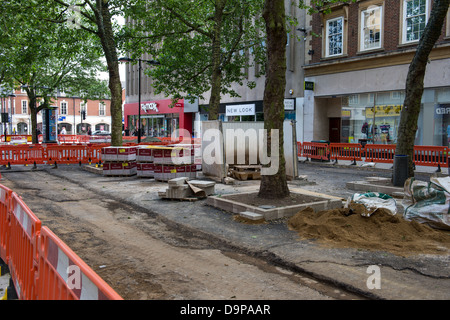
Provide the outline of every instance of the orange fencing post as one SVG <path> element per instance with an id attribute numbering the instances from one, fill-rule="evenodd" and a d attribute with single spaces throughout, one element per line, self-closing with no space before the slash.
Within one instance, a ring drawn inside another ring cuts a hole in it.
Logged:
<path id="1" fill-rule="evenodd" d="M 9 244 L 10 226 L 8 212 L 10 205 L 12 190 L 0 184 L 0 258 L 6 263 L 8 263 L 9 255 Z"/>
<path id="2" fill-rule="evenodd" d="M 365 152 L 365 162 L 370 162 L 389 163 L 393 163 L 395 153 L 396 145 L 374 144 L 366 144 L 364 148 Z"/>
<path id="3" fill-rule="evenodd" d="M 37 242 L 41 228 L 41 222 L 19 197 L 16 193 L 12 193 L 9 217 L 10 217 L 9 255 L 10 257 L 8 265 L 10 269 L 11 277 L 13 281 L 19 298 L 23 300 L 31 300 L 36 298 L 35 277 L 37 270 Z"/>
<path id="4" fill-rule="evenodd" d="M 63 242 L 52 232 L 47 227 L 43 227 L 40 234 L 39 243 L 39 273 L 36 280 L 37 284 L 37 299 L 42 300 L 123 300 L 120 296 Z"/>

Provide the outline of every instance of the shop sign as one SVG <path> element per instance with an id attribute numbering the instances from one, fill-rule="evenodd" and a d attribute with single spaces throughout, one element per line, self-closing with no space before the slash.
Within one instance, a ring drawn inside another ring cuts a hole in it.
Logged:
<path id="1" fill-rule="evenodd" d="M 450 104 L 437 104 L 435 107 L 436 116 L 437 115 L 445 115 L 450 114 Z"/>
<path id="2" fill-rule="evenodd" d="M 153 102 L 151 103 L 149 103 L 141 104 L 141 109 L 145 112 L 152 111 L 159 112 L 157 105 L 157 103 Z"/>
<path id="3" fill-rule="evenodd" d="M 400 116 L 400 115 L 403 105 L 377 105 L 379 106 L 375 106 L 375 117 L 389 117 Z M 373 118 L 374 114 L 374 107 L 367 107 L 366 110 L 366 118 Z"/>
<path id="4" fill-rule="evenodd" d="M 304 81 L 304 90 L 307 90 L 314 91 L 314 82 L 308 81 Z"/>
<path id="5" fill-rule="evenodd" d="M 342 109 L 341 113 L 341 117 L 346 118 L 350 118 L 351 116 L 351 110 L 347 109 Z"/>
<path id="6" fill-rule="evenodd" d="M 295 110 L 295 100 L 293 99 L 284 99 L 284 109 L 287 110 Z"/>
<path id="7" fill-rule="evenodd" d="M 226 116 L 230 116 L 249 115 L 255 115 L 255 104 L 249 104 L 245 105 L 227 105 L 226 108 Z"/>

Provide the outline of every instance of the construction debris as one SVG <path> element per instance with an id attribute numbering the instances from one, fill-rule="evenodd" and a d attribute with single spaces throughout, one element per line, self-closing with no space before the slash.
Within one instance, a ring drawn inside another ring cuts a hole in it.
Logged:
<path id="1" fill-rule="evenodd" d="M 158 196 L 163 199 L 175 199 L 182 200 L 193 201 L 204 198 L 215 193 L 215 182 L 198 180 L 191 180 L 187 177 L 177 177 L 179 178 L 170 179 L 168 182 L 168 188 L 164 191 L 159 191 Z"/>
<path id="2" fill-rule="evenodd" d="M 230 168 L 230 172 L 231 176 L 232 177 L 239 180 L 246 180 L 250 179 L 255 180 L 261 179 L 261 165 L 236 165 L 232 168 Z"/>

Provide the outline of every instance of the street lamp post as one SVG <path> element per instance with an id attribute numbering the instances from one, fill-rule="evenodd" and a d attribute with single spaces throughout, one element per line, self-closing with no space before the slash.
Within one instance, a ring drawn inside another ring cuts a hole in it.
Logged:
<path id="1" fill-rule="evenodd" d="M 134 59 L 127 57 L 121 57 L 123 58 L 119 58 L 119 62 L 129 62 L 138 61 L 138 143 L 142 142 L 141 141 L 141 71 L 142 67 L 141 62 L 145 62 L 152 65 L 160 65 L 160 61 L 150 60 L 145 60 L 138 58 L 139 59 Z"/>

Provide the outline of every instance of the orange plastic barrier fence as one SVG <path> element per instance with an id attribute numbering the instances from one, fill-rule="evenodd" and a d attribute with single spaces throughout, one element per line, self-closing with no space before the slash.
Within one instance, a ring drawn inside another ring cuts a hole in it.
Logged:
<path id="1" fill-rule="evenodd" d="M 374 144 L 366 144 L 364 150 L 365 148 L 365 161 L 368 162 L 389 163 L 393 163 L 395 153 L 396 145 Z"/>
<path id="2" fill-rule="evenodd" d="M 358 143 L 331 143 L 330 146 L 330 158 L 333 159 L 349 160 L 358 161 L 362 161 L 362 155 L 363 147 Z"/>
<path id="3" fill-rule="evenodd" d="M 449 153 L 448 152 L 449 148 L 445 147 L 433 146 L 414 146 L 414 161 L 415 165 L 428 166 L 448 166 L 448 158 Z"/>
<path id="4" fill-rule="evenodd" d="M 60 163 L 70 164 L 71 163 L 87 163 L 90 155 L 90 147 L 83 145 L 62 145 L 50 144 L 46 146 L 48 162 L 53 163 L 53 162 Z"/>
<path id="5" fill-rule="evenodd" d="M 10 201 L 12 193 L 12 190 L 0 184 L 0 257 L 8 264 L 7 258 L 9 255 L 9 247 L 8 242 L 9 238 L 10 230 L 8 215 L 8 210 L 10 206 Z"/>
<path id="6" fill-rule="evenodd" d="M 11 197 L 11 203 L 10 207 L 11 211 L 9 215 L 10 221 L 9 250 L 8 264 L 13 281 L 19 298 L 23 300 L 36 300 L 35 274 L 37 270 L 37 241 L 41 227 L 41 222 L 14 192 Z"/>
<path id="7" fill-rule="evenodd" d="M 121 300 L 122 298 L 62 241 L 52 232 L 47 227 L 43 227 L 40 235 L 38 247 L 39 251 L 39 271 L 37 279 L 37 298 L 41 300 Z"/>
<path id="8" fill-rule="evenodd" d="M 21 145 L 13 146 L 9 145 L 0 147 L 1 154 L 0 155 L 0 165 L 17 164 L 32 164 L 35 162 L 40 164 L 44 162 L 45 158 L 44 151 L 44 147 L 40 145 L 28 145 Z"/>
<path id="9" fill-rule="evenodd" d="M 41 222 L 16 193 L 0 184 L 0 257 L 8 265 L 13 283 L 20 300 L 28 300 L 72 299 L 111 300 L 122 300 L 122 298 L 61 240 L 46 227 L 42 227 Z"/>
<path id="10" fill-rule="evenodd" d="M 303 144 L 302 153 L 303 157 L 311 158 L 312 159 L 325 160 L 329 160 L 329 146 L 327 143 L 305 142 Z"/>
<path id="11" fill-rule="evenodd" d="M 301 142 L 297 142 L 297 156 L 300 157 L 302 156 L 302 144 Z"/>

